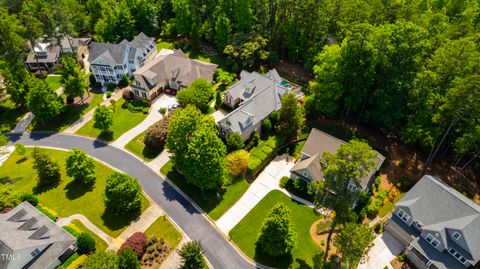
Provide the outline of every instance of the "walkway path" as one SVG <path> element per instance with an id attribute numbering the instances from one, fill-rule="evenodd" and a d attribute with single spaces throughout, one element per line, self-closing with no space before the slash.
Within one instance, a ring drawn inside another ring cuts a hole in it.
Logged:
<path id="1" fill-rule="evenodd" d="M 158 172 L 170 159 L 171 154 L 165 149 L 154 159 L 146 164 L 153 170 Z"/>
<path id="2" fill-rule="evenodd" d="M 182 263 L 181 258 L 178 253 L 177 250 L 181 249 L 182 246 L 189 241 L 188 239 L 184 238 L 183 238 L 172 252 L 162 264 L 161 263 L 160 269 L 167 269 L 180 268 Z"/>
<path id="3" fill-rule="evenodd" d="M 139 218 L 138 218 L 132 223 L 116 238 L 111 243 L 108 248 L 108 250 L 117 251 L 125 241 L 132 235 L 137 232 L 143 232 L 147 230 L 159 217 L 165 215 L 163 211 L 157 204 L 153 202 L 142 214 Z"/>
<path id="4" fill-rule="evenodd" d="M 81 118 L 76 121 L 69 127 L 63 131 L 63 133 L 72 134 L 76 132 L 83 126 L 93 118 L 93 115 L 95 111 L 95 107 L 82 116 Z M 104 101 L 100 104 L 106 106 L 110 105 L 110 100 L 113 99 L 117 101 L 121 98 L 122 98 L 122 90 L 118 90 L 113 93 L 110 99 Z"/>
<path id="5" fill-rule="evenodd" d="M 85 150 L 87 154 L 99 160 L 104 162 L 117 169 L 138 179 L 144 190 L 165 212 L 172 220 L 187 236 L 193 240 L 200 240 L 205 250 L 205 254 L 208 260 L 212 264 L 212 268 L 233 269 L 240 268 L 245 269 L 256 268 L 258 267 L 231 245 L 227 238 L 221 234 L 201 211 L 187 198 L 180 193 L 172 184 L 159 174 L 159 171 L 152 170 L 141 161 L 123 150 L 117 148 L 103 142 L 83 137 L 55 133 L 36 132 L 32 133 L 26 133 L 22 135 L 10 136 L 11 143 L 19 142 L 29 146 L 37 146 L 58 148 L 66 150 L 74 148 L 79 148 Z"/>
<path id="6" fill-rule="evenodd" d="M 110 244 L 114 239 L 89 221 L 84 215 L 79 214 L 75 214 L 65 218 L 61 218 L 57 220 L 57 224 L 60 226 L 66 226 L 70 224 L 73 220 L 78 220 L 82 222 L 87 228 L 98 236 L 102 239 L 108 244 Z"/>
<path id="7" fill-rule="evenodd" d="M 177 104 L 176 98 L 165 94 L 162 94 L 153 101 L 148 115 L 141 123 L 136 126 L 125 133 L 113 142 L 112 145 L 117 147 L 122 148 L 129 142 L 137 136 L 143 132 L 149 127 L 163 118 L 159 111 L 159 109 L 163 107 L 166 108 L 174 104 Z"/>
<path id="8" fill-rule="evenodd" d="M 228 235 L 229 231 L 236 226 L 241 219 L 247 215 L 250 210 L 254 208 L 257 203 L 272 190 L 282 190 L 279 186 L 279 182 L 282 177 L 290 175 L 290 170 L 294 164 L 294 158 L 285 154 L 274 159 L 264 170 L 249 187 L 248 189 L 238 201 L 220 218 L 216 222 L 217 227 L 226 235 Z"/>

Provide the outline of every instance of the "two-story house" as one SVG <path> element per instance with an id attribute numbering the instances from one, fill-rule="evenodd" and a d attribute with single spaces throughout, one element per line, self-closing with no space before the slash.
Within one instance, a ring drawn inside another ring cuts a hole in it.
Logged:
<path id="1" fill-rule="evenodd" d="M 56 268 L 72 254 L 76 249 L 75 245 L 76 239 L 50 219 L 27 202 L 24 202 L 5 214 L 0 214 L 0 268 L 5 269 L 51 269 Z"/>
<path id="2" fill-rule="evenodd" d="M 241 71 L 240 76 L 240 80 L 223 93 L 223 97 L 224 103 L 234 109 L 234 110 L 223 118 L 218 120 L 217 124 L 220 128 L 220 133 L 227 138 L 232 132 L 238 132 L 244 141 L 248 140 L 254 132 L 260 131 L 262 122 L 274 112 L 281 109 L 281 99 L 286 93 L 293 92 L 299 93 L 301 88 L 297 85 L 291 83 L 281 78 L 276 70 L 273 69 L 262 75 L 256 72 Z"/>
<path id="3" fill-rule="evenodd" d="M 321 168 L 320 162 L 325 152 L 336 153 L 340 146 L 346 143 L 346 142 L 314 128 L 313 127 L 302 149 L 302 155 L 300 159 L 290 170 L 292 179 L 300 179 L 308 182 L 324 180 L 324 175 Z M 358 180 L 359 186 L 352 181 L 348 186 L 348 190 L 355 191 L 359 189 L 367 192 L 371 184 L 375 174 L 384 162 L 385 158 L 384 156 L 377 152 L 377 157 L 375 161 L 376 165 L 372 170 L 370 170 L 367 176 Z"/>
<path id="4" fill-rule="evenodd" d="M 396 205 L 392 215 L 385 225 L 385 231 L 393 235 L 406 248 L 404 252 L 408 260 L 420 269 L 430 268 L 435 269 L 447 269 L 480 268 L 480 206 L 475 203 L 436 177 L 425 175 L 416 184 Z"/>
<path id="5" fill-rule="evenodd" d="M 213 73 L 218 65 L 188 58 L 183 51 L 179 50 L 172 51 L 170 50 L 161 50 L 158 56 L 152 61 L 137 70 L 134 74 L 134 80 L 132 84 L 132 88 L 134 95 L 138 98 L 146 99 L 151 101 L 166 89 L 171 89 L 174 94 L 176 91 L 189 86 L 194 80 L 202 78 L 211 83 L 213 80 Z"/>
<path id="6" fill-rule="evenodd" d="M 154 58 L 156 54 L 156 48 L 154 38 L 151 38 L 142 33 L 140 33 L 131 42 L 124 40 L 117 44 L 92 42 L 90 45 L 90 51 L 88 60 L 90 64 L 90 69 L 96 80 L 104 85 L 111 83 L 118 84 L 124 75 L 131 77 L 136 70 Z"/>

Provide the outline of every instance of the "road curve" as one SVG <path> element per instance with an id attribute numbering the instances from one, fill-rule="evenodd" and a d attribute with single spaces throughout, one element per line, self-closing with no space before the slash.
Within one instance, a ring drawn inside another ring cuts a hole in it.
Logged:
<path id="1" fill-rule="evenodd" d="M 176 222 L 189 238 L 196 240 L 201 240 L 205 250 L 205 255 L 214 268 L 225 269 L 259 268 L 250 263 L 240 254 L 237 251 L 188 200 L 159 175 L 153 171 L 142 162 L 124 151 L 100 141 L 72 135 L 53 133 L 34 132 L 21 135 L 10 135 L 11 143 L 19 142 L 29 146 L 39 146 L 59 148 L 68 150 L 74 148 L 79 148 L 85 150 L 87 154 L 104 162 L 138 179 L 144 190 L 155 202 L 159 204 L 170 217 Z"/>

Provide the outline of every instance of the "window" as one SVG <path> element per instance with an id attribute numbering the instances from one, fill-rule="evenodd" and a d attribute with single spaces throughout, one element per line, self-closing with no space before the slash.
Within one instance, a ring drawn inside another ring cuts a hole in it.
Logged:
<path id="1" fill-rule="evenodd" d="M 440 243 L 435 237 L 430 234 L 428 234 L 426 238 L 426 241 L 430 243 L 432 246 L 436 248 Z"/>
<path id="2" fill-rule="evenodd" d="M 303 173 L 303 175 L 304 177 L 308 177 L 308 171 L 304 170 Z"/>
<path id="3" fill-rule="evenodd" d="M 347 187 L 350 191 L 355 192 L 357 190 L 357 186 L 356 186 L 353 184 L 349 183 L 348 187 Z"/>
<path id="4" fill-rule="evenodd" d="M 145 98 L 147 98 L 147 94 L 144 92 L 140 92 L 142 93 L 142 97 Z"/>
<path id="5" fill-rule="evenodd" d="M 455 240 L 457 240 L 461 238 L 461 234 L 455 231 L 452 236 Z"/>
<path id="6" fill-rule="evenodd" d="M 409 215 L 404 212 L 403 210 L 399 209 L 397 213 L 397 216 L 401 218 L 404 222 L 406 222 L 410 219 Z"/>
<path id="7" fill-rule="evenodd" d="M 462 255 L 452 248 L 451 247 L 448 251 L 452 256 L 463 264 L 465 264 L 467 262 L 466 257 L 465 259 Z"/>
<path id="8" fill-rule="evenodd" d="M 418 221 L 415 225 L 417 229 L 418 228 L 420 231 L 423 227 L 423 224 L 419 222 Z"/>
<path id="9" fill-rule="evenodd" d="M 40 252 L 38 248 L 36 249 L 32 252 L 31 253 L 32 257 L 36 257 Z"/>

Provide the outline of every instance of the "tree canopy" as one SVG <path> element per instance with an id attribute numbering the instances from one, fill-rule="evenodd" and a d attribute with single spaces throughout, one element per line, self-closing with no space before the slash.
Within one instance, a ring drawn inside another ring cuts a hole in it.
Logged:
<path id="1" fill-rule="evenodd" d="M 209 109 L 209 102 L 213 96 L 214 92 L 210 83 L 204 79 L 197 79 L 190 84 L 187 88 L 180 90 L 177 94 L 177 99 L 179 103 L 182 107 L 186 107 L 188 105 L 192 105 L 196 107 L 204 113 L 206 113 Z"/>
<path id="2" fill-rule="evenodd" d="M 105 198 L 105 203 L 109 209 L 113 210 L 114 213 L 119 214 L 138 213 L 141 209 L 141 188 L 137 180 L 130 177 L 122 173 L 116 172 L 107 177 L 105 191 L 104 190 Z"/>
<path id="3" fill-rule="evenodd" d="M 85 184 L 90 184 L 94 182 L 96 178 L 95 175 L 95 166 L 92 159 L 86 155 L 85 151 L 78 149 L 72 149 L 67 156 L 65 160 L 66 171 L 68 176 L 72 177 L 76 180 L 81 182 Z"/>
<path id="4" fill-rule="evenodd" d="M 362 258 L 368 251 L 373 244 L 371 243 L 375 237 L 371 228 L 367 224 L 346 223 L 341 230 L 336 236 L 334 240 L 334 244 L 337 248 L 338 252 L 341 254 L 342 260 L 348 263 L 348 268 L 354 268 L 359 263 Z"/>

